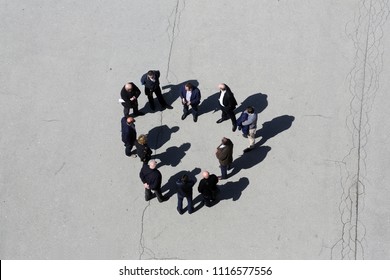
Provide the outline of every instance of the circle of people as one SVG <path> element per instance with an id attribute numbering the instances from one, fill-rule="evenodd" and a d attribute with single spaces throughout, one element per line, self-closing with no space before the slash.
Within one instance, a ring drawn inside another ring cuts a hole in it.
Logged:
<path id="1" fill-rule="evenodd" d="M 145 200 L 148 201 L 156 197 L 160 203 L 169 199 L 169 197 L 163 195 L 161 190 L 162 176 L 161 172 L 157 168 L 157 163 L 152 157 L 152 151 L 148 145 L 147 135 L 142 134 L 137 137 L 135 125 L 135 117 L 146 114 L 138 109 L 138 99 L 141 93 L 140 89 L 132 82 L 128 82 L 122 88 L 119 101 L 123 106 L 123 112 L 124 116 L 121 121 L 121 133 L 126 155 L 133 158 L 139 158 L 143 164 L 139 175 L 145 190 Z M 218 85 L 219 91 L 218 105 L 222 113 L 222 117 L 215 122 L 219 124 L 226 120 L 230 119 L 232 123 L 232 131 L 235 132 L 237 128 L 242 131 L 242 136 L 249 139 L 249 146 L 244 151 L 244 153 L 251 151 L 254 147 L 257 124 L 257 114 L 252 106 L 247 107 L 237 120 L 234 111 L 237 105 L 237 102 L 231 89 L 226 84 L 222 83 Z M 224 136 L 221 143 L 216 150 L 216 157 L 219 161 L 221 173 L 221 177 L 211 174 L 206 170 L 202 172 L 202 178 L 199 183 L 198 190 L 202 197 L 202 203 L 210 208 L 216 202 L 219 190 L 217 185 L 219 181 L 229 178 L 227 172 L 231 169 L 231 165 L 233 161 L 233 142 Z M 145 94 L 148 98 L 149 106 L 152 111 L 156 110 L 153 94 L 155 94 L 162 109 L 170 109 L 174 108 L 166 102 L 163 96 L 159 81 L 160 73 L 158 70 L 150 70 L 141 77 L 141 83 L 144 87 Z M 196 86 L 189 82 L 180 88 L 180 97 L 183 108 L 183 114 L 181 118 L 183 121 L 191 112 L 193 117 L 193 121 L 197 123 L 198 115 L 198 108 L 201 101 L 201 92 Z M 177 210 L 181 216 L 185 211 L 183 208 L 183 199 L 186 198 L 187 202 L 187 208 L 189 215 L 194 212 L 192 189 L 194 184 L 194 180 L 190 179 L 187 173 L 176 180 L 178 201 Z M 130 109 L 134 111 L 130 115 Z M 132 150 L 135 145 L 135 151 Z"/>

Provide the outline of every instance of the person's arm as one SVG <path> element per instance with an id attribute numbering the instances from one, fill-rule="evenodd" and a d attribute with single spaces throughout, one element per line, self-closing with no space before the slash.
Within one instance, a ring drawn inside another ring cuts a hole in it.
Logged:
<path id="1" fill-rule="evenodd" d="M 201 95 L 200 90 L 197 88 L 195 88 L 193 93 L 194 93 L 195 98 L 192 101 L 191 99 L 191 104 L 196 104 L 200 103 Z"/>
<path id="2" fill-rule="evenodd" d="M 141 92 L 139 88 L 134 84 L 132 84 L 133 89 L 132 89 L 134 92 L 134 96 L 137 98 L 140 96 Z"/>
<path id="3" fill-rule="evenodd" d="M 242 122 L 243 127 L 244 126 L 252 124 L 255 120 L 256 119 L 256 115 L 254 113 L 252 114 L 247 114 L 248 116 L 246 121 Z"/>
<path id="4" fill-rule="evenodd" d="M 142 85 L 145 85 L 147 77 L 147 74 L 144 74 L 141 78 L 140 80 Z"/>

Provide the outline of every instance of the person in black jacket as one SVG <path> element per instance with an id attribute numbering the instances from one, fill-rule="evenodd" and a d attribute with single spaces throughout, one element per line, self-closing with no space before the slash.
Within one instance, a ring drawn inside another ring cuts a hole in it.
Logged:
<path id="1" fill-rule="evenodd" d="M 144 164 L 148 164 L 149 160 L 151 159 L 152 151 L 148 145 L 147 142 L 147 136 L 143 134 L 141 134 L 135 143 L 137 151 L 137 154 L 140 159 Z"/>
<path id="2" fill-rule="evenodd" d="M 232 122 L 232 132 L 236 131 L 237 127 L 237 123 L 234 111 L 237 105 L 237 102 L 234 96 L 234 95 L 230 89 L 226 84 L 221 83 L 219 86 L 220 93 L 219 102 L 220 108 L 222 112 L 222 116 L 221 117 L 216 123 L 220 123 L 230 118 Z"/>
<path id="3" fill-rule="evenodd" d="M 183 202 L 184 196 L 187 200 L 188 205 L 187 207 L 189 215 L 193 213 L 193 205 L 192 201 L 193 193 L 192 188 L 194 184 L 194 181 L 190 180 L 187 174 L 186 174 L 176 181 L 178 188 L 177 194 L 178 200 L 177 210 L 181 216 L 184 212 L 183 207 Z"/>
<path id="4" fill-rule="evenodd" d="M 159 80 L 160 74 L 161 73 L 157 70 L 149 70 L 148 72 L 144 74 L 141 78 L 141 82 L 145 87 L 145 94 L 147 95 L 150 107 L 154 112 L 155 108 L 153 97 L 153 92 L 155 93 L 158 100 L 162 108 L 165 109 L 165 108 L 172 109 L 172 107 L 166 103 L 165 99 L 163 98 Z"/>
<path id="5" fill-rule="evenodd" d="M 127 82 L 123 87 L 121 91 L 121 104 L 122 104 L 124 108 L 123 112 L 125 117 L 129 115 L 130 109 L 132 107 L 133 111 L 134 116 L 143 115 L 144 115 L 144 113 L 138 110 L 138 102 L 137 100 L 140 95 L 141 91 L 139 89 L 134 83 L 131 82 Z"/>
<path id="6" fill-rule="evenodd" d="M 203 198 L 203 202 L 206 206 L 210 207 L 212 204 L 216 199 L 217 194 L 219 190 L 217 186 L 218 181 L 218 177 L 216 175 L 212 174 L 211 174 L 207 171 L 203 171 L 202 175 L 203 179 L 201 179 L 199 183 L 198 190 L 201 194 Z"/>
<path id="7" fill-rule="evenodd" d="M 169 198 L 163 196 L 161 190 L 162 176 L 160 171 L 156 168 L 157 162 L 154 160 L 150 160 L 147 166 L 144 164 L 141 170 L 139 175 L 141 180 L 144 185 L 145 191 L 145 200 L 148 201 L 153 198 L 157 196 L 157 198 L 160 203 L 168 200 Z"/>
<path id="8" fill-rule="evenodd" d="M 135 143 L 137 135 L 135 125 L 135 120 L 133 117 L 127 116 L 129 117 L 123 117 L 121 120 L 121 126 L 122 142 L 124 143 L 125 147 L 125 154 L 130 157 L 137 157 L 137 155 L 136 154 L 132 154 L 131 151 Z"/>

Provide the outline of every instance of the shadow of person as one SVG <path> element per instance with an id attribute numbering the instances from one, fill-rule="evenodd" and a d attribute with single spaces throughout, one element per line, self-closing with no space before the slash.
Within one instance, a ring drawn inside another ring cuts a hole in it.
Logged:
<path id="1" fill-rule="evenodd" d="M 148 135 L 147 133 L 148 139 L 148 144 L 151 149 L 155 149 L 156 150 L 160 148 L 166 143 L 170 140 L 172 134 L 177 132 L 179 129 L 178 125 L 171 128 L 170 129 L 167 125 L 163 125 L 161 126 L 155 127 L 149 131 Z"/>
<path id="2" fill-rule="evenodd" d="M 248 106 L 250 106 L 254 107 L 256 113 L 258 114 L 262 112 L 268 105 L 267 97 L 269 97 L 265 94 L 259 93 L 257 93 L 248 97 L 241 103 L 239 107 L 236 108 L 235 112 L 240 113 L 247 109 Z"/>
<path id="3" fill-rule="evenodd" d="M 227 177 L 231 177 L 238 173 L 243 169 L 249 169 L 262 162 L 266 157 L 268 153 L 271 149 L 271 147 L 265 146 L 259 146 L 261 147 L 255 149 L 248 153 L 243 154 L 235 160 L 232 164 L 233 169 L 229 175 Z"/>
<path id="4" fill-rule="evenodd" d="M 177 189 L 178 189 L 176 182 L 178 179 L 182 178 L 182 176 L 186 174 L 190 177 L 188 178 L 193 181 L 193 195 L 195 191 L 194 186 L 197 181 L 196 176 L 201 172 L 201 168 L 196 167 L 191 171 L 186 171 L 184 170 L 177 173 L 169 178 L 166 184 L 163 185 L 161 189 L 162 193 L 167 192 L 165 195 L 169 197 L 170 197 L 177 193 Z M 187 210 L 186 207 L 185 210 Z"/>
<path id="5" fill-rule="evenodd" d="M 240 198 L 242 193 L 244 189 L 246 189 L 249 184 L 249 181 L 247 177 L 243 177 L 238 180 L 239 181 L 233 182 L 231 181 L 227 182 L 223 185 L 219 185 L 220 192 L 217 196 L 217 200 L 215 204 L 222 200 L 228 200 L 232 199 L 232 201 L 236 201 Z"/>
<path id="6" fill-rule="evenodd" d="M 160 162 L 157 164 L 157 168 L 158 168 L 164 165 L 169 165 L 173 167 L 175 167 L 179 164 L 186 154 L 186 151 L 190 150 L 191 144 L 189 143 L 184 143 L 179 147 L 173 146 L 166 149 L 166 151 L 162 153 L 155 155 L 154 158 L 158 158 Z"/>
<path id="7" fill-rule="evenodd" d="M 166 85 L 162 86 L 162 90 L 168 90 L 163 95 L 166 101 L 169 105 L 173 105 L 171 104 L 175 102 L 174 101 L 180 97 L 180 90 L 186 85 L 184 84 L 190 83 L 196 87 L 200 86 L 199 85 L 199 83 L 197 80 L 191 79 L 193 80 L 188 80 L 175 85 L 173 84 Z"/>
<path id="8" fill-rule="evenodd" d="M 198 113 L 199 117 L 200 115 L 208 113 L 212 111 L 215 112 L 219 110 L 219 100 L 218 102 L 220 92 L 217 92 L 213 94 L 208 96 L 206 99 L 203 99 L 204 97 L 202 94 L 202 100 L 199 106 L 199 109 Z"/>
<path id="9" fill-rule="evenodd" d="M 287 115 L 283 115 L 278 117 L 277 117 L 268 122 L 263 123 L 263 125 L 261 129 L 256 132 L 256 138 L 261 136 L 263 138 L 259 141 L 258 145 L 260 146 L 263 145 L 266 141 L 280 133 L 288 129 L 292 126 L 292 123 L 296 117 Z"/>

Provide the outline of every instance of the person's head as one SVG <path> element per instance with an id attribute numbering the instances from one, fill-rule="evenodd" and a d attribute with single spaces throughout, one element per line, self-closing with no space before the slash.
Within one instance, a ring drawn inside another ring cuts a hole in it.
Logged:
<path id="1" fill-rule="evenodd" d="M 129 92 L 132 90 L 132 84 L 130 83 L 126 83 L 125 85 L 125 89 L 128 93 Z"/>
<path id="2" fill-rule="evenodd" d="M 147 73 L 147 75 L 149 78 L 153 78 L 154 80 L 155 75 L 153 71 L 151 70 L 150 69 Z"/>
<path id="3" fill-rule="evenodd" d="M 218 86 L 218 87 L 221 91 L 225 91 L 226 89 L 226 84 L 222 83 L 221 82 Z"/>
<path id="4" fill-rule="evenodd" d="M 193 87 L 194 86 L 190 83 L 186 83 L 185 86 L 185 90 L 188 91 L 192 91 Z"/>
<path id="5" fill-rule="evenodd" d="M 148 163 L 150 169 L 155 169 L 157 165 L 157 162 L 154 160 L 150 160 Z"/>
<path id="6" fill-rule="evenodd" d="M 128 116 L 126 120 L 128 124 L 134 123 L 135 121 L 135 119 L 134 118 L 129 116 L 129 118 Z"/>
<path id="7" fill-rule="evenodd" d="M 204 179 L 208 179 L 210 175 L 208 171 L 207 172 L 206 170 L 202 172 L 202 176 Z"/>
<path id="8" fill-rule="evenodd" d="M 247 111 L 249 114 L 253 114 L 254 112 L 254 108 L 252 106 L 248 106 L 247 109 Z"/>
<path id="9" fill-rule="evenodd" d="M 221 141 L 223 143 L 221 144 L 226 144 L 227 143 L 229 139 L 225 137 L 223 137 Z"/>
<path id="10" fill-rule="evenodd" d="M 184 174 L 181 179 L 182 182 L 185 183 L 189 181 L 189 178 L 187 174 Z"/>
<path id="11" fill-rule="evenodd" d="M 147 143 L 147 135 L 141 134 L 138 138 L 137 140 L 139 144 L 144 145 Z"/>

